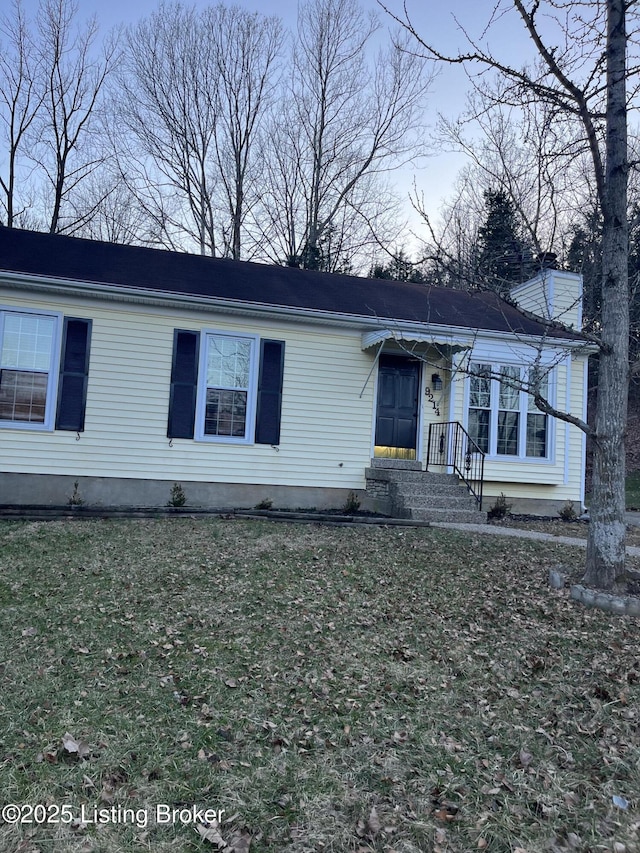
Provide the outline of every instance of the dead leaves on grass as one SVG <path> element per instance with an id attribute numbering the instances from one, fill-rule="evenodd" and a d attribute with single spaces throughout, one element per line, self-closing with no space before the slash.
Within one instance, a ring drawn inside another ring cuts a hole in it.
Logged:
<path id="1" fill-rule="evenodd" d="M 216 846 L 217 849 L 222 850 L 226 847 L 226 843 L 219 830 L 219 823 L 215 821 L 211 823 L 200 823 L 196 825 L 196 831 L 203 839 Z"/>
<path id="2" fill-rule="evenodd" d="M 252 839 L 250 833 L 244 829 L 235 830 L 226 841 L 220 830 L 220 825 L 218 821 L 213 821 L 209 823 L 198 823 L 195 828 L 200 837 L 214 846 L 214 848 L 222 853 L 248 853 Z"/>
<path id="3" fill-rule="evenodd" d="M 368 817 L 366 820 L 362 819 L 359 820 L 356 827 L 356 833 L 360 838 L 367 837 L 373 840 L 379 833 L 382 827 L 377 811 L 375 806 L 372 806 Z"/>
<path id="4" fill-rule="evenodd" d="M 294 845 L 322 849 L 305 834 L 329 790 L 336 797 L 334 849 L 389 850 L 390 834 L 397 849 L 481 850 L 499 836 L 508 848 L 541 849 L 519 841 L 519 824 L 535 839 L 551 837 L 557 825 L 578 826 L 588 845 L 584 824 L 610 810 L 616 819 L 629 822 L 632 809 L 616 809 L 610 795 L 631 796 L 633 782 L 618 779 L 638 749 L 637 708 L 640 673 L 635 639 L 615 645 L 625 633 L 601 615 L 580 612 L 546 587 L 546 552 L 510 543 L 507 553 L 497 544 L 430 532 L 289 530 L 284 544 L 281 529 L 252 533 L 253 527 L 181 526 L 180 538 L 166 521 L 162 525 L 126 526 L 126 584 L 119 586 L 118 553 L 112 538 L 102 542 L 101 575 L 86 578 L 99 605 L 95 623 L 65 627 L 66 604 L 61 604 L 58 634 L 19 644 L 25 648 L 64 640 L 47 661 L 47 678 L 80 682 L 91 692 L 78 719 L 73 716 L 75 691 L 48 715 L 46 739 L 87 728 L 83 718 L 92 701 L 116 723 L 132 724 L 126 735 L 154 748 L 158 730 L 170 733 L 163 753 L 132 774 L 131 786 L 164 791 L 177 782 L 199 795 L 213 772 L 224 793 L 251 792 L 255 824 L 266 825 L 276 799 L 263 795 L 267 773 L 287 773 L 287 790 L 296 790 L 295 813 L 284 806 L 270 827 L 272 849 L 289 850 L 291 821 L 302 827 Z M 249 848 L 250 834 L 232 836 L 226 823 L 200 845 L 239 853 Z M 92 795 L 117 801 L 105 778 L 101 747 L 91 757 Z M 79 786 L 85 755 L 56 746 L 51 756 L 74 761 Z M 115 600 L 99 595 L 100 585 L 111 573 L 117 584 Z M 330 785 L 347 777 L 352 787 L 349 800 Z M 17 624 L 28 626 L 35 617 L 26 613 Z M 442 791 L 433 803 L 430 792 L 437 782 Z M 233 719 L 233 736 L 224 737 L 228 721 Z M 147 546 L 137 529 L 149 529 Z M 98 636 L 109 647 L 100 655 Z M 53 779 L 60 768 L 43 768 Z"/>
<path id="5" fill-rule="evenodd" d="M 67 731 L 62 738 L 62 744 L 65 751 L 69 754 L 75 756 L 79 759 L 85 758 L 90 754 L 91 750 L 87 742 L 83 740 L 78 740 Z"/>
<path id="6" fill-rule="evenodd" d="M 80 761 L 88 758 L 91 753 L 91 748 L 87 742 L 81 739 L 76 739 L 71 733 L 67 732 L 62 736 L 59 746 L 48 746 L 42 752 L 37 754 L 36 759 L 36 763 L 45 762 L 52 764 L 57 763 L 59 758 L 72 758 Z"/>

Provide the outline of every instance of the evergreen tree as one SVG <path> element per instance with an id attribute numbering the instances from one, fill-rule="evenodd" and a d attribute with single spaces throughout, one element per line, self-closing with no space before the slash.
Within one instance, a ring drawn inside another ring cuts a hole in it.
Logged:
<path id="1" fill-rule="evenodd" d="M 426 283 L 426 277 L 420 267 L 409 259 L 404 250 L 402 249 L 392 255 L 387 265 L 379 264 L 374 265 L 369 274 L 371 278 L 383 279 L 416 283 Z"/>
<path id="2" fill-rule="evenodd" d="M 310 270 L 346 274 L 353 274 L 353 267 L 347 255 L 343 250 L 341 236 L 337 229 L 331 226 L 327 228 L 322 238 L 314 245 L 308 242 L 303 246 L 300 254 L 291 256 L 287 260 L 286 265 Z"/>
<path id="3" fill-rule="evenodd" d="M 487 287 L 501 294 L 507 293 L 512 286 L 529 278 L 533 271 L 533 256 L 530 245 L 522 238 L 513 203 L 505 191 L 489 189 L 484 192 L 486 215 L 485 223 L 478 229 L 478 250 L 477 261 L 478 281 L 479 287 Z"/>

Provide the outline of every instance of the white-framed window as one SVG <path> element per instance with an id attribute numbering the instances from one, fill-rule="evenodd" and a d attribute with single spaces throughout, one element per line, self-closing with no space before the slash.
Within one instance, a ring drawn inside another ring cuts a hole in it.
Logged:
<path id="1" fill-rule="evenodd" d="M 483 363 L 472 364 L 470 369 L 469 388 L 468 432 L 480 450 L 488 455 L 490 444 L 491 407 L 491 365 Z"/>
<path id="2" fill-rule="evenodd" d="M 545 458 L 549 455 L 549 416 L 537 408 L 533 395 L 527 395 L 526 438 L 526 457 Z M 549 373 L 541 373 L 539 381 L 540 394 L 544 399 L 549 400 Z M 530 380 L 534 384 L 536 368 L 531 368 Z"/>
<path id="3" fill-rule="evenodd" d="M 208 331 L 203 334 L 200 358 L 196 434 L 198 439 L 234 443 L 248 443 L 253 441 L 255 424 L 255 410 L 258 360 L 258 338 L 253 335 Z"/>
<path id="4" fill-rule="evenodd" d="M 538 459 L 548 459 L 551 454 L 551 433 L 550 418 L 535 405 L 534 397 L 524 390 L 525 386 L 534 384 L 536 367 L 475 362 L 470 365 L 468 384 L 468 413 L 467 430 L 479 449 L 490 456 Z M 549 371 L 541 370 L 539 384 L 541 396 L 548 400 L 553 385 Z"/>
<path id="5" fill-rule="evenodd" d="M 497 442 L 496 452 L 500 455 L 510 455 L 519 456 L 520 409 L 521 405 L 519 386 L 522 378 L 520 368 L 513 366 L 501 366 L 498 383 L 498 409 Z"/>
<path id="6" fill-rule="evenodd" d="M 55 390 L 57 386 L 61 316 L 57 314 L 39 313 L 35 311 L 0 309 L 0 427 L 18 427 L 49 430 L 53 428 L 53 419 L 55 408 Z"/>

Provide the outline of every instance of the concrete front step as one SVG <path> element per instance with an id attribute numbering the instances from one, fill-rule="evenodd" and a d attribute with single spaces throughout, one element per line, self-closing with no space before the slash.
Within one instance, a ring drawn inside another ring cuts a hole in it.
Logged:
<path id="1" fill-rule="evenodd" d="M 371 461 L 371 467 L 376 469 L 403 470 L 409 470 L 422 471 L 422 462 L 414 460 L 390 459 L 374 458 Z"/>
<path id="2" fill-rule="evenodd" d="M 459 509 L 463 510 L 472 509 L 476 507 L 475 499 L 469 495 L 465 493 L 454 496 L 448 495 L 414 495 L 409 498 L 403 495 L 396 496 L 397 504 L 403 504 L 405 507 L 417 510 L 434 507 L 445 509 Z"/>
<path id="3" fill-rule="evenodd" d="M 468 494 L 467 487 L 458 481 L 451 483 L 434 483 L 430 481 L 423 481 L 419 482 L 401 482 L 392 484 L 397 494 L 410 498 L 414 496 L 430 495 L 437 496 L 457 496 L 466 497 Z"/>
<path id="4" fill-rule="evenodd" d="M 404 518 L 422 521 L 435 521 L 457 523 L 486 523 L 486 514 L 478 510 L 475 500 L 458 477 L 452 474 L 425 472 L 403 467 L 394 468 L 375 465 L 366 469 L 367 491 L 371 496 L 372 508 L 398 518 Z"/>
<path id="5" fill-rule="evenodd" d="M 404 516 L 419 521 L 442 522 L 464 524 L 485 524 L 487 521 L 487 513 L 476 510 L 460 510 L 432 508 L 426 509 L 411 509 L 411 516 Z"/>
<path id="6" fill-rule="evenodd" d="M 459 479 L 453 474 L 426 472 L 418 470 L 402 469 L 393 469 L 374 467 L 370 467 L 364 470 L 366 478 L 374 479 L 388 482 L 401 483 L 407 482 L 424 483 L 459 484 Z"/>

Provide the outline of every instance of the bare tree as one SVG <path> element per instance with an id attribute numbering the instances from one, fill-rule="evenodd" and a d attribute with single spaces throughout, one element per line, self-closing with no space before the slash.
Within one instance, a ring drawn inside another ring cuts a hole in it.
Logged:
<path id="1" fill-rule="evenodd" d="M 254 144 L 263 115 L 272 94 L 282 36 L 280 21 L 219 4 L 202 12 L 177 4 L 160 8 L 129 31 L 124 72 L 119 82 L 118 111 L 132 138 L 120 154 L 122 174 L 156 227 L 158 240 L 176 249 L 184 236 L 195 242 L 202 254 L 241 256 L 243 230 L 255 166 Z"/>
<path id="2" fill-rule="evenodd" d="M 486 190 L 501 190 L 508 195 L 529 238 L 537 252 L 552 251 L 566 229 L 573 210 L 578 207 L 576 195 L 584 186 L 580 172 L 584 147 L 574 122 L 563 121 L 556 107 L 546 103 L 526 103 L 520 106 L 506 103 L 505 86 L 495 84 L 488 89 L 474 89 L 469 97 L 464 114 L 455 121 L 441 117 L 437 142 L 439 146 L 463 153 L 468 159 L 466 188 L 475 190 L 470 198 L 471 203 Z M 465 202 L 460 197 L 457 204 Z"/>
<path id="3" fill-rule="evenodd" d="M 29 205 L 27 200 L 23 201 L 24 187 L 28 182 L 28 170 L 24 165 L 26 136 L 40 109 L 44 96 L 42 87 L 38 85 L 39 72 L 37 54 L 21 0 L 13 0 L 10 14 L 0 18 L 0 107 L 0 116 L 5 144 L 5 162 L 0 179 L 3 216 L 6 227 L 13 227 Z M 18 188 L 23 190 L 23 194 L 18 194 Z"/>
<path id="4" fill-rule="evenodd" d="M 509 190 L 509 185 L 501 180 L 499 171 L 492 183 L 488 179 L 493 172 L 479 168 L 477 163 L 471 163 L 460 171 L 454 189 L 454 195 L 442 205 L 438 222 L 434 226 L 427 211 L 424 196 L 415 187 L 411 198 L 414 208 L 426 226 L 428 236 L 423 241 L 423 262 L 427 262 L 431 277 L 445 286 L 468 290 L 493 290 L 505 296 L 515 284 L 523 282 L 538 271 L 537 257 L 541 256 L 540 246 L 531 237 L 531 232 Z"/>
<path id="5" fill-rule="evenodd" d="M 101 54 L 96 45 L 98 28 L 95 17 L 83 26 L 75 26 L 79 6 L 72 0 L 43 0 L 38 11 L 38 45 L 42 107 L 35 122 L 31 125 L 32 159 L 44 171 L 49 188 L 47 209 L 48 229 L 51 233 L 74 230 L 81 224 L 73 218 L 65 219 L 64 207 L 80 184 L 103 162 L 104 156 L 98 136 L 96 125 L 104 84 L 117 58 L 117 41 L 114 37 L 106 42 Z"/>
<path id="6" fill-rule="evenodd" d="M 563 256 L 572 237 L 576 211 L 590 210 L 597 203 L 592 165 L 584 144 L 584 135 L 571 118 L 567 120 L 555 105 L 530 101 L 516 104 L 506 81 L 482 79 L 481 87 L 472 88 L 464 112 L 456 119 L 440 116 L 434 141 L 439 150 L 451 150 L 465 155 L 467 163 L 459 173 L 452 194 L 444 201 L 436 221 L 429 215 L 423 192 L 414 189 L 411 199 L 414 208 L 427 227 L 428 235 L 423 252 L 450 286 L 474 289 L 488 285 L 478 264 L 478 241 L 487 195 L 500 191 L 509 199 L 524 238 L 535 256 L 551 252 Z"/>
<path id="7" fill-rule="evenodd" d="M 470 39 L 468 51 L 448 56 L 426 41 L 416 30 L 407 14 L 402 22 L 416 40 L 425 55 L 436 60 L 493 70 L 507 83 L 511 97 L 526 102 L 533 100 L 550 104 L 582 128 L 582 137 L 591 157 L 603 227 L 602 316 L 598 398 L 594 428 L 585 424 L 581 427 L 592 436 L 594 448 L 594 474 L 585 583 L 609 589 L 624 572 L 625 452 L 624 448 L 628 387 L 628 337 L 629 321 L 627 260 L 628 246 L 627 203 L 628 160 L 627 139 L 627 50 L 629 43 L 626 26 L 627 0 L 606 0 L 602 3 L 576 4 L 561 0 L 535 1 L 513 0 L 513 8 L 523 23 L 541 61 L 535 68 L 516 67 L 502 61 L 484 46 Z M 560 51 L 545 40 L 540 24 L 544 14 L 545 34 L 553 24 L 551 39 L 560 39 Z"/>
<path id="8" fill-rule="evenodd" d="M 171 248 L 179 248 L 181 231 L 195 241 L 202 254 L 216 254 L 217 239 L 213 199 L 215 179 L 212 168 L 215 126 L 217 118 L 215 98 L 217 80 L 212 46 L 204 39 L 195 10 L 176 5 L 162 7 L 127 32 L 123 71 L 118 80 L 116 112 L 129 136 L 117 136 L 116 142 L 123 180 L 136 195 L 150 222 L 154 224 L 158 241 Z"/>
<path id="9" fill-rule="evenodd" d="M 259 192 L 256 165 L 256 142 L 264 115 L 273 100 L 277 79 L 277 71 L 283 40 L 283 29 L 279 18 L 247 13 L 237 7 L 228 7 L 220 4 L 203 13 L 207 34 L 214 47 L 218 76 L 218 119 L 215 132 L 216 160 L 224 205 L 228 216 L 228 226 L 224 228 L 225 253 L 236 259 L 241 258 L 241 240 L 248 209 L 253 205 Z"/>
<path id="10" fill-rule="evenodd" d="M 82 223 L 74 233 L 78 236 L 113 243 L 134 244 L 148 241 L 148 221 L 137 200 L 115 169 L 113 163 L 109 163 L 88 177 L 69 204 L 78 223 Z"/>
<path id="11" fill-rule="evenodd" d="M 381 199 L 387 188 L 378 179 L 419 152 L 422 109 L 430 78 L 425 62 L 394 43 L 371 62 L 372 40 L 378 28 L 377 19 L 347 0 L 313 0 L 299 7 L 298 29 L 285 107 L 274 118 L 274 157 L 269 163 L 269 184 L 262 208 L 267 211 L 267 242 L 285 248 L 286 261 L 304 266 L 328 268 L 322 244 L 330 233 L 342 230 L 337 223 L 347 219 L 366 232 L 377 222 L 385 206 Z"/>

